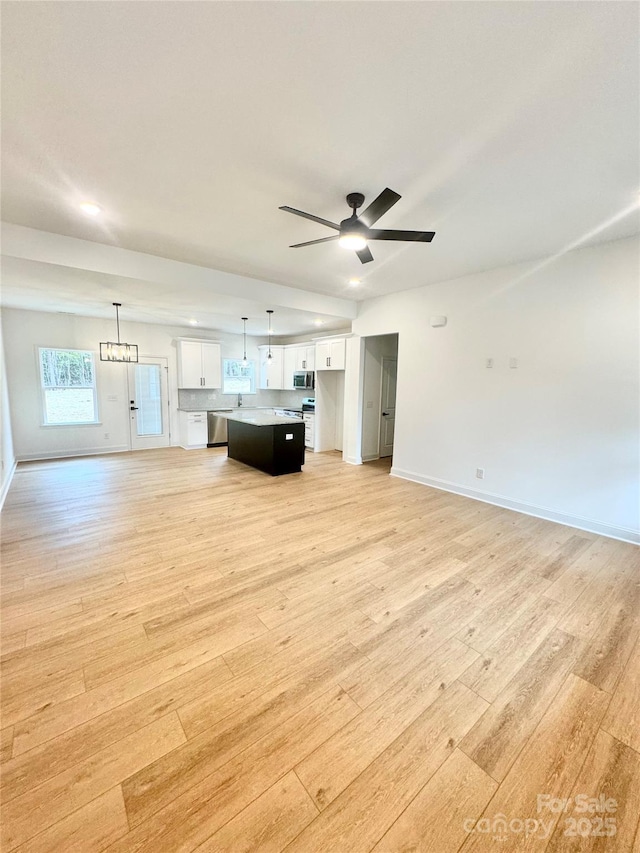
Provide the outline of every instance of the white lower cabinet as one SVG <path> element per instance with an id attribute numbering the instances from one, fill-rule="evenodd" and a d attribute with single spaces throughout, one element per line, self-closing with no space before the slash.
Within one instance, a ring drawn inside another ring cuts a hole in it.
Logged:
<path id="1" fill-rule="evenodd" d="M 207 446 L 208 430 L 206 412 L 191 412 L 179 411 L 180 443 L 183 448 L 188 449 L 202 448 Z"/>
<path id="2" fill-rule="evenodd" d="M 315 413 L 303 412 L 303 418 L 305 429 L 305 447 L 312 449 L 314 448 L 315 432 Z"/>

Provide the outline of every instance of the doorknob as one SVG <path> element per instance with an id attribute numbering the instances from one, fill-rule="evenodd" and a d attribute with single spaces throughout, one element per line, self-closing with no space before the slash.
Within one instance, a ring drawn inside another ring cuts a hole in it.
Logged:
<path id="1" fill-rule="evenodd" d="M 134 410 L 138 410 L 139 407 L 134 406 L 130 406 L 130 410 L 132 411 Z"/>
<path id="2" fill-rule="evenodd" d="M 388 416 L 389 414 L 389 412 L 382 412 L 383 417 L 384 416 Z"/>

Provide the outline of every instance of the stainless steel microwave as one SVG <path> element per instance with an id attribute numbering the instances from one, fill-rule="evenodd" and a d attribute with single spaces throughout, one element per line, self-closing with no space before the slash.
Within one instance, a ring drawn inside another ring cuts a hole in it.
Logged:
<path id="1" fill-rule="evenodd" d="M 295 371 L 293 377 L 293 387 L 296 389 L 314 389 L 314 371 Z"/>

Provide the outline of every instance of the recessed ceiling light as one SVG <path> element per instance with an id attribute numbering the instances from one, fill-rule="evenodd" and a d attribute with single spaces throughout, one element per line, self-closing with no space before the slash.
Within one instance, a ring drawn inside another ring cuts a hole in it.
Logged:
<path id="1" fill-rule="evenodd" d="M 84 202 L 80 204 L 80 209 L 88 215 L 93 216 L 97 216 L 102 212 L 102 208 L 94 202 Z"/>
<path id="2" fill-rule="evenodd" d="M 194 325 L 198 325 L 198 321 L 194 319 L 190 319 L 189 322 L 189 324 Z"/>
<path id="3" fill-rule="evenodd" d="M 352 277 L 354 278 L 350 278 L 348 283 L 353 286 L 358 286 L 361 282 L 360 278 Z"/>

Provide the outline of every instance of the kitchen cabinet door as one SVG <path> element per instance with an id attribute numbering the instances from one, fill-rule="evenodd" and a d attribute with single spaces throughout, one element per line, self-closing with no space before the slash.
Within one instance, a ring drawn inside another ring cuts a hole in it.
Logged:
<path id="1" fill-rule="evenodd" d="M 329 368 L 330 347 L 329 342 L 325 341 L 316 343 L 315 352 L 315 356 L 316 370 L 328 370 Z"/>
<path id="2" fill-rule="evenodd" d="M 299 356 L 299 347 L 285 347 L 283 357 L 283 380 L 282 387 L 286 390 L 294 390 L 293 379 L 293 375 L 296 370 L 303 369 L 298 366 Z"/>
<path id="3" fill-rule="evenodd" d="M 206 412 L 189 412 L 179 411 L 180 439 L 181 446 L 186 449 L 207 447 L 207 416 Z"/>
<path id="4" fill-rule="evenodd" d="M 202 346 L 199 342 L 185 341 L 178 341 L 178 388 L 201 388 L 203 375 L 202 372 Z"/>
<path id="5" fill-rule="evenodd" d="M 329 356 L 330 362 L 330 369 L 337 370 L 344 370 L 346 363 L 346 342 L 344 338 L 336 339 L 330 342 L 330 352 Z"/>
<path id="6" fill-rule="evenodd" d="M 259 346 L 260 359 L 259 384 L 260 389 L 267 390 L 283 389 L 283 346 L 272 346 L 270 347 L 272 358 L 268 360 L 269 346 Z"/>
<path id="7" fill-rule="evenodd" d="M 337 338 L 317 342 L 315 350 L 315 370 L 344 370 L 346 362 L 346 342 L 344 338 Z"/>
<path id="8" fill-rule="evenodd" d="M 206 388 L 215 389 L 222 387 L 221 354 L 219 344 L 209 343 L 206 342 L 201 345 L 202 349 L 202 369 L 203 383 L 202 387 Z"/>
<path id="9" fill-rule="evenodd" d="M 178 340 L 177 345 L 178 377 L 178 387 L 187 389 L 196 388 L 206 388 L 213 389 L 222 387 L 221 362 L 220 343 L 201 341 Z"/>
<path id="10" fill-rule="evenodd" d="M 315 371 L 315 345 L 308 345 L 303 348 L 303 361 L 301 369 L 309 371 Z"/>

